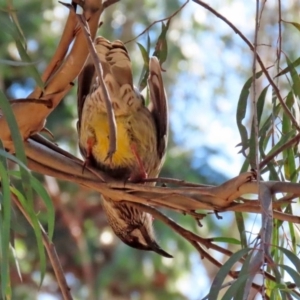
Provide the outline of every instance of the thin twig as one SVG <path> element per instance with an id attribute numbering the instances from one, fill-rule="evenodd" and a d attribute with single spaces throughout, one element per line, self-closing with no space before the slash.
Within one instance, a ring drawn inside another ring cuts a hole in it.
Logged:
<path id="1" fill-rule="evenodd" d="M 90 54 L 93 61 L 98 76 L 99 82 L 103 95 L 106 107 L 109 126 L 109 147 L 106 159 L 111 160 L 113 155 L 116 151 L 116 122 L 111 100 L 103 77 L 103 69 L 100 60 L 98 56 L 93 42 L 91 38 L 90 31 L 86 20 L 83 15 L 77 15 L 80 26 L 86 37 L 87 42 Z"/>
<path id="2" fill-rule="evenodd" d="M 184 180 L 180 179 L 170 178 L 163 177 L 160 177 L 156 178 L 147 178 L 140 182 L 154 182 L 158 183 L 167 184 L 165 183 L 173 184 L 181 186 L 194 187 L 210 187 L 211 185 L 200 184 L 196 183 L 188 182 Z"/>
<path id="3" fill-rule="evenodd" d="M 253 56 L 252 69 L 253 79 L 252 86 L 253 96 L 252 94 L 253 114 L 253 120 L 255 135 L 255 167 L 257 174 L 257 181 L 258 187 L 259 189 L 260 177 L 259 161 L 258 152 L 259 154 L 258 148 L 259 150 L 259 128 L 257 114 L 257 109 L 256 88 L 256 75 L 255 77 L 256 72 L 257 54 L 258 34 L 260 23 L 259 16 L 259 4 L 258 0 L 256 2 L 256 12 L 255 23 L 254 46 Z"/>
<path id="4" fill-rule="evenodd" d="M 281 55 L 282 49 L 282 28 L 281 24 L 282 20 L 281 13 L 281 0 L 278 0 L 278 43 L 277 54 L 278 68 L 277 73 L 279 73 L 279 68 Z"/>
<path id="5" fill-rule="evenodd" d="M 104 9 L 120 1 L 121 0 L 107 0 L 105 1 L 104 1 L 102 5 L 103 9 Z"/>
<path id="6" fill-rule="evenodd" d="M 285 143 L 273 152 L 265 157 L 263 161 L 260 162 L 259 167 L 261 169 L 265 166 L 276 156 L 282 152 L 286 149 L 290 148 L 292 145 L 298 143 L 300 139 L 300 133 L 297 134 L 297 135 L 290 140 Z"/>
<path id="7" fill-rule="evenodd" d="M 245 204 L 234 204 L 234 205 L 224 209 L 217 211 L 220 212 L 230 212 L 228 211 L 237 212 L 258 213 L 259 215 L 261 212 L 261 206 L 260 206 L 258 201 L 253 201 L 253 203 Z M 273 211 L 273 217 L 278 220 L 290 222 L 296 224 L 300 224 L 300 216 L 284 213 L 275 209 Z M 283 205 L 287 203 L 285 203 L 280 204 Z M 277 203 L 277 202 L 278 201 L 274 202 Z"/>
<path id="8" fill-rule="evenodd" d="M 157 20 L 152 23 L 147 27 L 139 34 L 134 38 L 129 40 L 124 43 L 125 44 L 129 43 L 135 40 L 144 34 L 154 25 L 160 22 L 167 21 L 165 20 L 170 20 L 176 15 L 186 6 L 189 1 L 190 0 L 187 0 L 180 8 L 168 17 L 158 20 Z"/>
<path id="9" fill-rule="evenodd" d="M 260 5 L 259 4 L 259 0 L 256 0 L 255 24 L 253 57 L 252 70 L 253 75 L 252 90 L 253 90 L 252 101 L 254 111 L 253 112 L 253 123 L 255 135 L 255 167 L 257 171 L 257 180 L 259 199 L 260 204 L 261 208 L 262 221 L 261 232 L 261 245 L 266 245 L 266 224 L 268 221 L 268 210 L 265 209 L 265 204 L 264 202 L 266 197 L 261 197 L 264 195 L 263 192 L 266 188 L 265 186 L 261 186 L 260 181 L 260 175 L 258 151 L 259 147 L 259 127 L 257 115 L 256 83 L 256 67 L 258 52 L 257 54 L 258 34 L 260 25 L 260 21 L 262 16 L 263 10 L 263 6 L 261 10 L 261 14 L 259 14 Z M 245 287 L 243 293 L 243 300 L 247 300 L 250 294 L 251 287 L 253 282 L 254 278 L 260 269 L 264 262 L 265 252 L 265 247 L 261 246 L 260 249 L 262 251 L 258 251 L 251 257 L 249 265 L 251 266 L 250 268 L 249 276 L 246 281 Z M 264 288 L 262 292 L 264 294 Z M 267 242 L 270 244 L 270 241 Z"/>
<path id="10" fill-rule="evenodd" d="M 291 121 L 297 130 L 300 131 L 300 128 L 298 123 L 285 103 L 280 93 L 279 89 L 275 83 L 272 79 L 269 73 L 264 65 L 262 60 L 258 54 L 256 54 L 257 56 L 257 60 L 263 72 L 268 80 L 270 84 L 273 88 L 279 101 L 283 108 L 285 112 L 289 117 Z M 233 29 L 235 33 L 239 35 L 242 39 L 254 53 L 255 50 L 253 44 L 246 38 L 240 30 L 222 15 L 215 10 L 210 6 L 204 2 L 200 0 L 193 0 L 193 1 L 201 6 L 202 6 L 211 12 L 216 16 L 225 22 L 229 27 Z"/>

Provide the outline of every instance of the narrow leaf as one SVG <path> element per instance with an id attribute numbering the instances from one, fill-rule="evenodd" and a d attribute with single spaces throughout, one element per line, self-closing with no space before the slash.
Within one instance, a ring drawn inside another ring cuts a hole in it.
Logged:
<path id="1" fill-rule="evenodd" d="M 292 278 L 293 279 L 293 283 L 297 284 L 295 285 L 299 287 L 300 287 L 300 276 L 298 272 L 297 272 L 292 268 L 286 265 L 282 264 L 279 264 L 281 265 L 277 265 L 287 271 Z"/>
<path id="2" fill-rule="evenodd" d="M 240 287 L 244 285 L 246 281 L 249 276 L 248 274 L 244 274 L 244 275 L 238 277 L 228 289 L 222 298 L 222 300 L 228 300 L 237 299 L 235 298 Z M 243 298 L 238 298 L 241 299 Z"/>
<path id="3" fill-rule="evenodd" d="M 10 233 L 11 211 L 11 205 L 10 200 L 11 196 L 10 193 L 9 180 L 7 170 L 4 166 L 2 162 L 0 162 L 0 171 L 1 187 L 2 193 L 0 193 L 1 197 L 0 225 L 1 239 L 1 281 L 1 285 L 2 297 L 4 300 L 8 296 L 10 283 L 9 278 L 10 278 L 9 273 L 9 249 Z"/>
<path id="4" fill-rule="evenodd" d="M 139 43 L 137 43 L 138 46 L 142 55 L 142 56 L 144 63 L 142 71 L 140 76 L 139 83 L 139 91 L 141 91 L 145 88 L 147 84 L 147 80 L 149 75 L 149 50 L 147 51 L 143 45 Z"/>
<path id="5" fill-rule="evenodd" d="M 208 296 L 208 300 L 213 300 L 218 299 L 218 295 L 224 281 L 226 277 L 235 263 L 237 262 L 252 249 L 248 248 L 245 248 L 240 250 L 232 255 L 220 269 L 212 283 L 210 291 Z"/>
<path id="6" fill-rule="evenodd" d="M 246 157 L 245 151 L 248 147 L 248 136 L 246 128 L 242 123 L 246 115 L 247 102 L 249 95 L 249 91 L 253 81 L 253 76 L 251 76 L 246 82 L 243 87 L 241 91 L 238 103 L 236 116 L 236 120 L 238 128 L 241 138 L 242 147 L 241 151 Z M 257 79 L 262 75 L 262 71 L 260 71 L 255 74 L 255 78 Z"/>
<path id="7" fill-rule="evenodd" d="M 161 33 L 157 41 L 153 55 L 154 56 L 158 57 L 159 60 L 161 65 L 166 61 L 168 53 L 168 48 L 166 35 L 169 28 L 170 22 L 170 18 L 165 25 L 162 21 L 162 28 Z"/>
<path id="8" fill-rule="evenodd" d="M 240 241 L 234 238 L 222 237 L 215 237 L 211 239 L 215 242 L 222 242 L 232 244 L 240 245 L 241 243 Z"/>

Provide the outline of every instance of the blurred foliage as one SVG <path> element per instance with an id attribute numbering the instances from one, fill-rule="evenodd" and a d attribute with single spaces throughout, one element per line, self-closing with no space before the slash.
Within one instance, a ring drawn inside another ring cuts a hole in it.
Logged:
<path id="1" fill-rule="evenodd" d="M 243 150 L 246 154 L 254 140 L 251 135 L 251 112 L 248 89 L 242 89 L 245 82 L 251 75 L 252 54 L 232 31 L 220 26 L 222 22 L 194 3 L 190 3 L 171 20 L 167 34 L 168 46 L 168 55 L 163 67 L 166 71 L 164 77 L 171 113 L 171 130 L 168 155 L 161 176 L 182 179 L 199 183 L 218 184 L 230 176 L 212 160 L 221 157 L 227 159 L 226 145 L 208 143 L 212 140 L 208 130 L 213 129 L 214 119 L 222 119 L 227 106 L 231 104 L 246 113 L 237 114 L 237 123 L 246 130 L 240 131 Z M 53 240 L 74 298 L 83 299 L 149 300 L 154 299 L 198 299 L 209 291 L 210 284 L 217 271 L 209 262 L 200 259 L 199 254 L 185 241 L 162 224 L 155 222 L 157 237 L 162 247 L 175 256 L 171 261 L 154 254 L 131 249 L 117 240 L 108 226 L 102 210 L 99 195 L 83 189 L 76 185 L 35 174 L 47 189 L 55 207 L 55 230 Z M 11 256 L 10 272 L 12 299 L 61 299 L 50 263 L 48 264 L 44 281 L 39 289 L 40 261 L 33 230 L 17 208 L 13 208 L 11 216 L 11 235 L 22 276 L 20 280 L 17 266 Z M 13 2 L 23 35 L 27 42 L 27 53 L 39 72 L 43 72 L 58 43 L 68 11 L 56 1 L 27 0 Z M 162 2 L 148 0 L 139 5 L 133 0 L 122 0 L 105 11 L 99 33 L 109 39 L 131 40 L 156 20 L 170 15 L 185 2 L 179 0 L 169 0 Z M 0 87 L 10 99 L 26 97 L 36 84 L 33 77 L 29 76 L 28 67 L 7 62 L 19 62 L 19 56 L 9 26 L 12 22 L 5 8 L 8 2 L 0 1 L 0 62 L 1 66 Z M 76 126 L 77 115 L 75 87 L 47 120 L 47 126 L 53 133 L 58 144 L 72 153 L 78 154 Z M 284 128 L 280 128 L 276 142 L 280 145 L 281 133 L 289 134 L 292 126 L 289 120 L 278 107 L 277 99 L 265 90 L 267 83 L 265 77 L 257 80 L 257 95 L 261 94 L 260 143 L 261 154 L 273 150 L 270 112 L 278 122 L 276 126 L 284 122 Z M 239 237 L 234 216 L 227 212 L 221 221 L 212 215 L 204 219 L 202 229 L 189 217 L 165 211 L 167 215 L 202 236 Z M 260 54 L 264 57 L 266 66 L 273 64 L 276 59 L 275 51 L 277 40 L 277 7 L 271 6 L 265 9 L 260 29 L 259 44 L 270 45 L 260 48 Z M 162 24 L 157 23 L 135 41 L 126 44 L 132 59 L 135 82 L 140 78 L 144 59 L 136 42 L 147 48 L 148 34 L 150 38 L 150 54 L 155 50 L 155 43 L 161 34 Z M 284 168 L 271 166 L 265 170 L 270 176 L 298 180 L 298 164 L 292 164 L 299 156 L 297 146 L 283 153 Z M 299 55 L 292 41 L 299 40 L 300 33 L 291 25 L 287 24 L 283 27 L 282 44 L 292 63 Z M 291 82 L 279 78 L 282 92 L 299 97 L 295 92 L 299 89 L 297 71 L 289 69 Z M 47 229 L 47 209 L 39 193 L 34 193 L 34 208 L 40 220 Z M 239 2 L 240 8 L 250 12 L 245 14 L 252 20 L 254 14 L 246 2 L 228 1 L 224 4 L 217 0 L 210 3 L 215 7 L 220 7 L 227 13 L 233 3 Z M 282 6 L 282 18 L 287 21 L 295 19 L 294 12 L 299 10 L 299 2 Z M 281 238 L 286 229 L 281 222 L 275 222 L 276 232 L 273 239 L 274 245 L 286 246 Z M 272 249 L 275 261 L 283 263 L 283 252 L 275 247 Z M 296 252 L 298 236 L 288 225 Z M 233 116 L 231 112 L 225 121 L 228 125 L 237 127 Z M 253 32 L 253 25 L 241 29 L 251 39 Z M 222 244 L 236 252 L 240 247 L 229 242 Z M 221 135 L 214 138 L 229 143 L 233 141 Z M 4 204 L 4 191 L 0 191 L 0 204 Z M 18 189 L 23 185 L 19 179 L 13 182 Z M 245 216 L 251 225 L 256 224 L 252 217 Z M 219 255 L 218 260 L 224 263 L 225 257 Z M 297 102 L 289 102 L 290 108 L 294 105 L 298 107 Z M 205 113 L 212 110 L 212 119 Z M 237 152 L 233 143 L 231 150 Z M 277 74 L 282 66 L 278 64 L 278 69 Z M 285 210 L 293 209 L 288 205 Z"/>

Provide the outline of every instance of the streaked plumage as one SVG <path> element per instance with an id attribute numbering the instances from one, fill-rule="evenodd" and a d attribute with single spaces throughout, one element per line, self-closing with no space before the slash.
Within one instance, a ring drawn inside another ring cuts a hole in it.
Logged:
<path id="1" fill-rule="evenodd" d="M 110 42 L 102 37 L 98 37 L 95 41 L 95 47 L 103 69 L 103 77 L 111 99 L 116 119 L 117 135 L 116 142 L 118 147 L 111 160 L 106 160 L 109 144 L 109 129 L 107 113 L 102 91 L 98 84 L 98 80 L 93 63 L 89 60 L 80 75 L 78 82 L 78 111 L 79 119 L 78 123 L 79 143 L 80 149 L 84 157 L 88 158 L 88 162 L 106 172 L 114 179 L 140 181 L 144 176 L 157 177 L 161 168 L 166 148 L 168 129 L 168 112 L 166 98 L 163 86 L 159 61 L 154 56 L 150 60 L 150 73 L 148 81 L 151 101 L 149 108 L 145 106 L 144 100 L 138 90 L 134 88 L 131 67 L 131 62 L 124 44 L 120 41 Z M 169 257 L 171 256 L 161 249 L 155 241 L 152 223 L 152 216 L 135 208 L 129 204 L 117 202 L 104 198 L 103 205 L 109 223 L 116 234 L 122 241 L 132 247 L 145 250 L 152 250 L 162 255 Z"/>

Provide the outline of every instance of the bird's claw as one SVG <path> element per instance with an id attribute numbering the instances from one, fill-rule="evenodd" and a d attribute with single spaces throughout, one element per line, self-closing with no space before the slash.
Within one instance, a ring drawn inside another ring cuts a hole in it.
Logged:
<path id="1" fill-rule="evenodd" d="M 133 143 L 131 146 L 131 149 L 135 157 L 139 167 L 139 171 L 131 174 L 129 181 L 134 182 L 140 182 L 148 178 L 148 176 L 147 172 L 146 172 L 142 161 L 138 153 L 137 149 L 136 144 Z"/>
<path id="2" fill-rule="evenodd" d="M 249 173 L 248 182 L 250 182 L 254 180 L 257 180 L 257 171 L 256 170 L 252 168 Z"/>
<path id="3" fill-rule="evenodd" d="M 148 174 L 144 171 L 145 172 L 133 173 L 132 173 L 128 180 L 129 181 L 133 183 L 138 183 L 143 181 L 148 178 Z"/>
<path id="4" fill-rule="evenodd" d="M 105 157 L 104 161 L 105 163 L 108 159 L 111 166 L 112 164 L 112 159 L 115 152 L 116 151 L 110 151 L 110 149 L 107 153 L 106 157 Z"/>
<path id="5" fill-rule="evenodd" d="M 54 140 L 54 136 L 50 130 L 48 128 L 44 127 L 43 127 L 41 131 L 42 132 L 43 132 L 50 136 L 52 140 Z"/>

